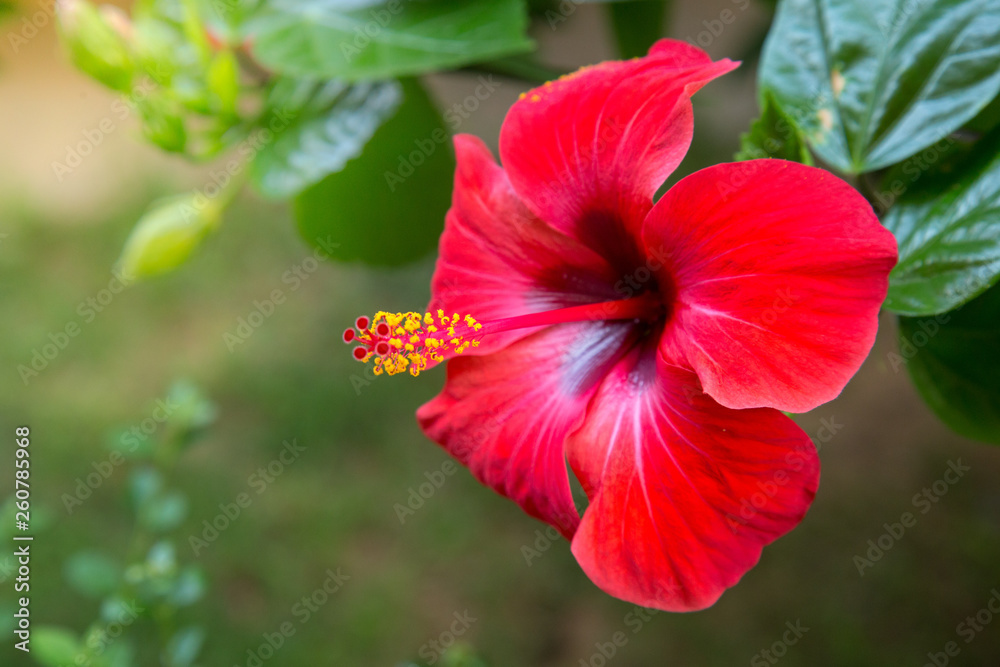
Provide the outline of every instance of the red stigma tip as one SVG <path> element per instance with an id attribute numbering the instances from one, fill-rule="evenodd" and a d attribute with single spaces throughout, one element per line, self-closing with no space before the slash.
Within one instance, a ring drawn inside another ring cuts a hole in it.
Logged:
<path id="1" fill-rule="evenodd" d="M 444 361 L 445 355 L 462 354 L 467 348 L 480 345 L 478 332 L 485 327 L 470 316 L 461 317 L 457 314 L 446 315 L 440 310 L 437 314 L 412 312 L 402 313 L 390 313 L 379 311 L 373 318 L 361 317 L 357 320 L 358 329 L 354 331 L 348 330 L 343 335 L 345 342 L 356 341 L 360 345 L 352 351 L 355 358 L 363 362 L 373 361 L 373 371 L 375 375 L 387 374 L 392 375 L 406 371 L 415 376 L 432 365 Z"/>

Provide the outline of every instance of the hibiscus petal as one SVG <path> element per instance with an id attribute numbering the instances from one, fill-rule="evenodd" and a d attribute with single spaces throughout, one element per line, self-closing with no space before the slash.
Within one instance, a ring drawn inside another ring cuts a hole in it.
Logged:
<path id="1" fill-rule="evenodd" d="M 712 166 L 680 181 L 658 201 L 642 229 L 647 252 L 663 261 L 661 288 L 677 293 L 673 315 L 661 345 L 668 358 L 683 359 L 696 371 L 706 392 L 726 407 L 772 407 L 802 413 L 836 397 L 867 356 L 877 333 L 877 316 L 888 289 L 888 275 L 897 258 L 896 240 L 879 222 L 867 201 L 844 181 L 822 170 L 780 160 L 758 160 Z"/>
<path id="2" fill-rule="evenodd" d="M 582 304 L 623 298 L 611 288 L 616 279 L 607 262 L 594 252 L 543 223 L 528 210 L 513 191 L 506 176 L 482 141 L 470 135 L 457 135 L 455 139 L 457 166 L 452 208 L 448 212 L 432 286 L 431 312 L 441 308 L 448 313 L 470 314 L 481 322 Z M 468 353 L 483 354 L 498 349 L 538 329 L 526 329 L 490 336 L 477 348 L 471 348 Z"/>
<path id="3" fill-rule="evenodd" d="M 692 138 L 692 116 L 689 97 L 704 84 L 738 66 L 727 59 L 713 63 L 704 51 L 680 41 L 662 40 L 653 46 L 648 56 L 628 61 L 608 62 L 586 68 L 528 92 L 510 110 L 500 131 L 500 158 L 516 191 L 540 218 L 599 251 L 614 251 L 622 245 L 622 231 L 634 231 L 635 237 L 657 189 L 683 159 Z"/>
<path id="4" fill-rule="evenodd" d="M 592 498 L 572 543 L 572 551 L 588 576 L 607 593 L 642 606 L 672 611 L 691 611 L 708 607 L 758 561 L 763 547 L 800 523 L 818 487 L 819 461 L 809 437 L 779 411 L 770 409 L 734 410 L 721 406 L 701 391 L 696 376 L 689 370 L 670 366 L 649 349 L 641 362 L 635 352 L 617 365 L 604 381 L 593 400 L 584 424 L 568 438 L 567 452 L 571 465 Z"/>
<path id="5" fill-rule="evenodd" d="M 447 383 L 440 394 L 417 411 L 419 426 L 486 485 L 519 503 L 528 514 L 552 524 L 570 539 L 580 519 L 572 499 L 563 447 L 567 435 L 583 421 L 588 401 L 603 373 L 617 361 L 621 351 L 628 343 L 632 328 L 626 324 L 593 322 L 562 325 L 546 328 L 490 356 L 458 356 L 447 364 Z"/>

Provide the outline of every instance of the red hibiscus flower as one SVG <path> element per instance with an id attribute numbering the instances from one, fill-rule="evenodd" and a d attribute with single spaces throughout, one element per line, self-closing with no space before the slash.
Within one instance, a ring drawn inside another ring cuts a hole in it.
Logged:
<path id="1" fill-rule="evenodd" d="M 677 611 L 707 608 L 757 562 L 764 547 L 801 521 L 818 487 L 819 460 L 809 437 L 781 411 L 804 412 L 836 397 L 870 351 L 896 251 L 896 243 L 858 192 L 826 171 L 780 160 L 759 160 L 714 166 L 682 179 L 654 204 L 654 194 L 685 154 L 692 137 L 691 95 L 702 85 L 737 66 L 680 42 L 663 40 L 644 58 L 589 67 L 530 92 L 511 108 L 500 133 L 501 168 L 481 141 L 468 135 L 455 137 L 458 164 L 452 208 L 446 219 L 428 314 L 381 314 L 344 334 L 360 360 L 375 359 L 378 371 L 415 373 L 449 357 L 445 389 L 416 413 L 422 429 L 487 485 L 563 532 L 584 572 L 606 592 L 639 605 Z M 572 497 L 567 463 L 590 500 L 581 517 Z"/>

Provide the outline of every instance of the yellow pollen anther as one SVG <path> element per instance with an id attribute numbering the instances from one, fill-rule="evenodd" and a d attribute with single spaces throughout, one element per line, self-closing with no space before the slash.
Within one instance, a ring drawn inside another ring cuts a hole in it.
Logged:
<path id="1" fill-rule="evenodd" d="M 472 315 L 446 315 L 442 309 L 434 313 L 400 313 L 378 312 L 367 327 L 345 338 L 345 342 L 356 342 L 361 345 L 355 351 L 355 357 L 364 363 L 373 360 L 373 372 L 377 375 L 385 374 L 392 375 L 406 371 L 415 376 L 432 364 L 443 361 L 450 355 L 462 354 L 471 347 L 478 347 L 481 341 L 473 335 L 483 327 Z M 447 333 L 442 334 L 435 322 Z"/>

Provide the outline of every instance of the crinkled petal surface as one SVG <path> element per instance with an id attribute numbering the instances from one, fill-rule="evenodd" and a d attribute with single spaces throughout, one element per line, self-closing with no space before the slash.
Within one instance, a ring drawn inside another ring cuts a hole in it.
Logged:
<path id="1" fill-rule="evenodd" d="M 707 607 L 759 560 L 762 548 L 801 522 L 817 490 L 820 463 L 810 439 L 780 410 L 805 411 L 836 396 L 871 349 L 897 246 L 863 198 L 846 183 L 821 170 L 772 159 L 711 167 L 682 180 L 653 206 L 653 195 L 688 150 L 692 127 L 690 95 L 708 81 L 736 66 L 680 42 L 662 40 L 643 58 L 591 67 L 530 92 L 510 110 L 500 134 L 501 169 L 479 139 L 460 135 L 455 141 L 459 168 L 432 289 L 432 306 L 487 321 L 578 305 L 623 299 L 622 279 L 640 267 L 653 272 L 666 310 L 641 320 L 575 323 L 497 333 L 449 363 L 444 391 L 417 411 L 421 428 L 484 483 L 563 532 L 587 576 L 613 596 L 649 607 L 683 612 Z M 591 501 L 581 521 L 570 490 L 567 462 Z"/>
<path id="2" fill-rule="evenodd" d="M 676 295 L 674 314 L 660 345 L 668 357 L 683 359 L 697 372 L 705 391 L 723 405 L 733 408 L 768 407 L 802 413 L 836 397 L 866 358 L 877 333 L 877 316 L 888 289 L 888 274 L 898 257 L 894 236 L 881 225 L 868 203 L 851 186 L 826 171 L 782 160 L 756 160 L 708 167 L 680 181 L 659 200 L 642 227 L 646 247 L 657 248 L 668 257 L 661 279 Z"/>
<path id="3" fill-rule="evenodd" d="M 600 378 L 613 365 L 628 342 L 629 326 L 593 322 L 553 326 L 531 335 L 492 355 L 457 357 L 448 362 L 446 385 L 440 394 L 418 410 L 417 417 L 423 431 L 469 469 L 481 482 L 519 503 L 527 513 L 551 524 L 571 539 L 580 518 L 572 500 L 564 451 L 565 437 L 583 421 L 588 401 L 596 389 Z"/>
<path id="4" fill-rule="evenodd" d="M 763 547 L 798 524 L 808 509 L 818 485 L 819 460 L 812 442 L 791 419 L 772 409 L 733 410 L 722 406 L 702 392 L 692 371 L 669 365 L 651 349 L 643 353 L 634 351 L 609 373 L 594 397 L 583 426 L 570 436 L 567 455 L 592 500 L 572 541 L 572 550 L 587 575 L 607 593 L 642 606 L 673 611 L 691 611 L 708 607 L 758 561 Z"/>
<path id="5" fill-rule="evenodd" d="M 432 286 L 431 312 L 442 309 L 448 313 L 473 314 L 480 322 L 576 305 L 622 298 L 612 288 L 617 279 L 606 261 L 599 255 L 541 221 L 526 208 L 511 187 L 504 170 L 499 167 L 482 141 L 470 135 L 457 135 L 455 139 L 457 166 L 452 206 L 447 215 Z M 486 338 L 479 347 L 468 349 L 470 354 L 487 354 L 531 333 L 532 328 L 504 333 Z"/>
<path id="6" fill-rule="evenodd" d="M 510 109 L 500 133 L 500 156 L 514 188 L 534 214 L 618 263 L 633 263 L 638 257 L 634 249 L 625 250 L 626 235 L 638 239 L 638 230 L 652 203 L 654 193 L 685 156 L 692 137 L 691 95 L 706 82 L 738 66 L 727 59 L 713 63 L 703 51 L 678 40 L 660 40 L 644 58 L 594 65 L 529 92 Z"/>

